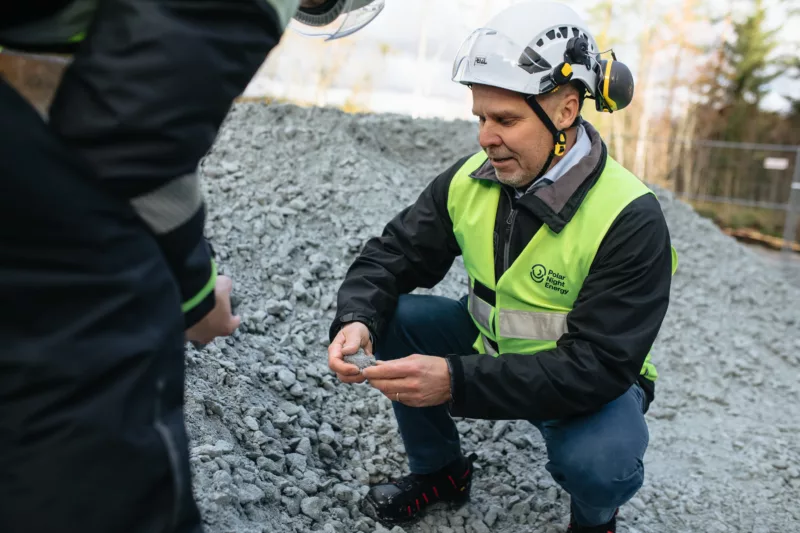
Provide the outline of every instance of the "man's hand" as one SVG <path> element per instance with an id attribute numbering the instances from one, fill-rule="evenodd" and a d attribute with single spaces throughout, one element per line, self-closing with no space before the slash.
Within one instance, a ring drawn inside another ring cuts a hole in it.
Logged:
<path id="1" fill-rule="evenodd" d="M 377 365 L 364 369 L 362 373 L 369 381 L 371 385 L 379 390 L 389 399 L 413 407 L 423 407 L 440 405 L 446 403 L 450 398 L 450 375 L 447 361 L 441 357 L 414 354 L 407 357 L 391 361 L 378 361 Z"/>
<path id="2" fill-rule="evenodd" d="M 232 282 L 229 277 L 221 275 L 216 278 L 215 293 L 216 303 L 213 309 L 197 323 L 186 331 L 186 340 L 201 344 L 208 344 L 217 337 L 231 335 L 238 327 L 241 321 L 240 316 L 233 316 L 231 310 L 230 294 L 232 289 Z"/>
<path id="3" fill-rule="evenodd" d="M 361 347 L 368 355 L 372 355 L 372 345 L 369 330 L 366 325 L 360 322 L 352 322 L 342 328 L 328 347 L 328 360 L 329 368 L 336 373 L 338 378 L 344 383 L 360 383 L 366 379 L 357 366 L 343 362 L 343 356 L 356 354 Z"/>

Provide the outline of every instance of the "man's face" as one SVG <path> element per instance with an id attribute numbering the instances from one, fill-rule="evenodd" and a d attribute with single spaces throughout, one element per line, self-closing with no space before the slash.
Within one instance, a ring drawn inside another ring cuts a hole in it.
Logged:
<path id="1" fill-rule="evenodd" d="M 472 87 L 473 106 L 472 111 L 479 119 L 479 143 L 486 153 L 500 182 L 515 187 L 527 186 L 541 170 L 553 148 L 553 137 L 549 131 L 520 94 L 500 88 L 477 84 Z M 558 98 L 547 97 L 538 99 L 547 114 L 553 119 L 552 108 L 556 107 Z"/>

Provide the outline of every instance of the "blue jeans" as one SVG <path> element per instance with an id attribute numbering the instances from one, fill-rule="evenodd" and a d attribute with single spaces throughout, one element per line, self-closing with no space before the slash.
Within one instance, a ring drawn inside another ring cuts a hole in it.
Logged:
<path id="1" fill-rule="evenodd" d="M 649 433 L 644 417 L 647 401 L 641 388 L 636 384 L 625 393 L 591 415 L 562 420 L 531 421 L 545 439 L 548 458 L 545 468 L 553 478 L 571 497 L 571 507 L 579 524 L 587 526 L 599 525 L 609 521 L 617 508 L 632 498 L 642 485 L 644 478 L 643 457 L 649 442 Z M 376 347 L 376 357 L 385 360 L 401 358 L 414 353 L 438 356 L 452 354 L 467 355 L 475 353 L 472 344 L 479 333 L 467 312 L 466 299 L 456 300 L 430 295 L 402 295 L 391 321 Z M 393 401 L 393 407 L 412 472 L 422 474 L 438 470 L 461 455 L 458 431 L 445 405 L 417 409 Z"/>

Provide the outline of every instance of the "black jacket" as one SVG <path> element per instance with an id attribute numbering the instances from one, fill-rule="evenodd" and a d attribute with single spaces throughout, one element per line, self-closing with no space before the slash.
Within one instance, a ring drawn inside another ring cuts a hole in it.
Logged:
<path id="1" fill-rule="evenodd" d="M 481 355 L 449 356 L 453 370 L 453 402 L 450 409 L 454 416 L 488 419 L 557 419 L 593 412 L 623 393 L 638 380 L 650 401 L 654 398 L 654 383 L 639 376 L 645 358 L 657 336 L 668 307 L 671 279 L 671 244 L 667 224 L 657 199 L 648 194 L 632 202 L 622 211 L 604 238 L 572 311 L 567 316 L 568 332 L 559 339 L 556 348 L 534 355 L 503 353 L 497 358 Z M 345 322 L 363 321 L 378 338 L 391 318 L 399 294 L 411 292 L 418 287 L 431 288 L 443 279 L 460 252 L 447 210 L 449 184 L 469 155 L 432 180 L 414 203 L 388 222 L 381 236 L 369 240 L 349 270 L 338 294 L 338 310 L 330 331 L 331 340 Z M 596 130 L 584 122 L 592 143 L 591 152 L 555 183 L 527 193 L 515 202 L 513 189 L 503 185 L 495 226 L 495 278 L 499 278 L 544 223 L 557 233 L 568 223 L 604 168 L 607 150 Z M 473 179 L 495 179 L 489 162 L 472 174 Z"/>
<path id="2" fill-rule="evenodd" d="M 138 200 L 164 191 L 160 203 L 148 206 L 156 219 L 185 210 L 185 219 L 158 228 L 146 218 L 179 286 L 183 303 L 205 294 L 185 315 L 186 328 L 194 324 L 214 307 L 215 297 L 209 286 L 211 275 L 211 250 L 203 236 L 206 209 L 196 183 L 191 190 L 180 182 L 195 173 L 199 162 L 211 146 L 234 98 L 240 95 L 283 34 L 282 21 L 268 0 L 173 0 L 151 1 L 127 0 L 40 0 L 12 3 L 0 22 L 0 45 L 29 51 L 74 53 L 73 61 L 65 72 L 50 109 L 49 128 L 76 154 L 84 158 L 96 178 L 111 192 L 137 206 Z M 59 42 L 48 33 L 58 34 L 65 27 L 81 28 L 81 22 L 90 22 L 81 41 Z M 25 24 L 36 24 L 37 31 L 28 31 Z M 22 34 L 24 43 L 13 40 Z"/>

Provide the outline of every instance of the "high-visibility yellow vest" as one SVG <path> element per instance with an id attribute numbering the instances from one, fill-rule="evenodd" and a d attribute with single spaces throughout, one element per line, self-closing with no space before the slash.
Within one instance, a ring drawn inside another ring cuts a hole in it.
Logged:
<path id="1" fill-rule="evenodd" d="M 493 241 L 496 213 L 501 190 L 499 183 L 471 178 L 470 174 L 486 161 L 485 152 L 478 152 L 465 163 L 451 181 L 448 199 L 448 210 L 469 278 L 469 312 L 480 333 L 473 346 L 478 352 L 496 356 L 502 353 L 534 353 L 555 348 L 556 342 L 567 330 L 567 317 L 587 276 L 598 249 L 609 228 L 622 210 L 634 200 L 646 194 L 654 194 L 648 187 L 609 156 L 602 173 L 587 194 L 574 216 L 559 233 L 554 232 L 544 223 L 496 284 Z M 640 373 L 654 382 L 658 375 L 649 353 Z M 677 252 L 672 247 L 672 274 L 677 270 Z"/>

